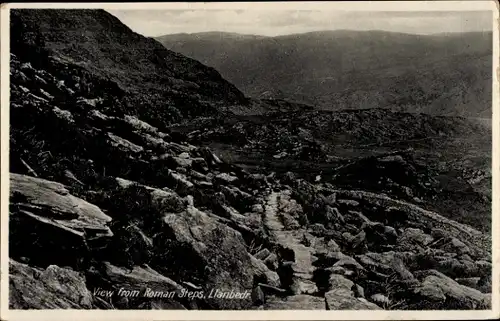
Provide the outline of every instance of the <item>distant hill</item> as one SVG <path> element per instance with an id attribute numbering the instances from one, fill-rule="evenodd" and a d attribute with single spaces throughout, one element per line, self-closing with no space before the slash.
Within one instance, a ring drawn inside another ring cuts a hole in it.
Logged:
<path id="1" fill-rule="evenodd" d="M 233 34 L 219 33 L 206 33 L 167 35 L 155 38 L 167 48 L 196 59 L 217 69 L 227 79 L 249 96 L 263 98 L 284 98 L 304 103 L 317 105 L 328 110 L 385 107 L 400 111 L 428 113 L 438 115 L 454 115 L 480 117 L 491 117 L 492 32 L 481 32 L 453 34 L 417 35 L 380 31 L 360 31 L 338 30 L 289 35 L 276 37 L 246 36 L 237 37 Z"/>

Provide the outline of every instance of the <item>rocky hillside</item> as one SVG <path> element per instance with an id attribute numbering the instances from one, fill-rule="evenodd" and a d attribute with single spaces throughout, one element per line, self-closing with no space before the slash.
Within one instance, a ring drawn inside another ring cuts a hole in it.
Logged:
<path id="1" fill-rule="evenodd" d="M 11 14 L 11 50 L 21 58 L 29 60 L 34 67 L 51 66 L 47 72 L 59 71 L 60 75 L 59 89 L 54 96 L 57 101 L 78 104 L 78 96 L 73 97 L 73 101 L 68 101 L 67 88 L 78 86 L 84 95 L 102 108 L 113 106 L 112 111 L 126 111 L 143 117 L 154 123 L 165 121 L 177 121 L 184 118 L 205 115 L 211 115 L 217 111 L 217 106 L 245 103 L 246 99 L 233 85 L 225 81 L 216 70 L 205 66 L 194 60 L 165 49 L 153 39 L 146 38 L 133 32 L 116 18 L 104 11 L 86 10 L 14 10 Z M 48 91 L 42 85 L 41 89 Z"/>
<path id="2" fill-rule="evenodd" d="M 313 104 L 329 110 L 383 107 L 409 112 L 421 112 L 437 115 L 454 115 L 491 118 L 492 44 L 492 33 L 471 33 L 431 35 L 427 36 L 378 31 L 359 31 L 337 30 L 272 37 L 257 37 L 245 36 L 237 37 L 233 34 L 215 33 L 176 34 L 155 38 L 167 48 L 187 55 L 219 70 L 225 78 L 232 82 L 247 95 L 260 98 L 284 98 L 304 103 Z"/>
<path id="3" fill-rule="evenodd" d="M 276 133 L 275 128 L 287 128 L 281 117 L 274 121 L 270 114 L 301 109 L 296 104 L 272 101 L 249 101 L 211 69 L 180 55 L 159 48 L 152 63 L 162 72 L 172 71 L 181 87 L 147 79 L 136 62 L 110 61 L 116 57 L 150 57 L 126 39 L 146 44 L 150 41 L 133 33 L 104 11 L 61 10 L 55 11 L 12 11 L 11 93 L 9 253 L 10 257 L 10 308 L 15 309 L 254 309 L 489 309 L 491 305 L 491 235 L 445 217 L 421 204 L 419 200 L 436 193 L 433 172 L 416 164 L 412 151 L 384 152 L 370 158 L 351 158 L 334 166 L 317 142 L 319 135 L 300 128 L 289 137 L 297 139 L 298 156 L 287 147 L 279 150 L 281 157 L 297 164 L 296 156 L 310 163 L 301 170 L 277 170 L 277 166 L 244 166 L 227 160 L 221 151 L 249 144 L 257 152 L 260 139 L 253 124 L 266 115 L 269 119 L 268 127 L 261 126 L 281 142 L 290 131 Z M 172 102 L 171 108 L 179 111 L 181 121 L 160 111 L 159 100 L 143 100 L 151 93 L 175 97 L 174 91 L 207 106 L 211 117 L 203 117 L 196 106 Z M 330 173 L 319 178 L 313 170 L 304 175 L 314 162 L 329 165 Z M 232 143 L 206 129 L 215 120 L 214 130 L 234 134 Z M 360 174 L 359 168 L 374 168 L 371 177 Z M 212 87 L 229 90 L 210 94 L 203 89 Z M 334 124 L 349 133 L 349 121 Z M 220 294 L 239 293 L 238 298 L 226 299 Z M 240 125 L 243 118 L 252 120 L 248 128 Z M 216 145 L 216 149 L 207 148 L 207 140 Z M 189 78 L 190 73 L 207 75 L 197 77 Z M 200 87 L 184 86 L 191 81 Z M 478 175 L 467 172 L 472 181 Z M 377 181 L 385 177 L 381 188 Z M 126 105 L 135 101 L 143 105 Z"/>
<path id="4" fill-rule="evenodd" d="M 421 114 L 395 112 L 383 109 L 351 110 L 332 112 L 312 110 L 300 105 L 282 102 L 273 108 L 266 107 L 266 111 L 260 114 L 241 113 L 238 109 L 235 114 L 222 117 L 208 117 L 170 126 L 171 133 L 188 141 L 193 144 L 207 146 L 217 151 L 223 159 L 255 172 L 266 171 L 284 173 L 291 171 L 303 178 L 314 180 L 318 174 L 324 182 L 333 182 L 351 188 L 369 189 L 376 192 L 393 191 L 393 184 L 408 185 L 415 181 L 422 180 L 428 183 L 421 186 L 403 187 L 408 191 L 403 194 L 412 199 L 425 189 L 424 196 L 419 194 L 418 199 L 425 208 L 438 211 L 443 215 L 486 232 L 490 232 L 491 212 L 491 128 L 459 117 L 438 117 Z M 389 162 L 379 162 L 377 158 L 403 151 L 406 157 Z"/>

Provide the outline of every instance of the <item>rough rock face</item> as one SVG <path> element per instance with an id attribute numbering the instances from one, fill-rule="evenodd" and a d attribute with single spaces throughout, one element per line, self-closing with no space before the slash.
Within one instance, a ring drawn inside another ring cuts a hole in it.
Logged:
<path id="1" fill-rule="evenodd" d="M 155 264 L 161 266 L 162 263 L 166 265 L 173 261 L 182 266 L 186 277 L 201 284 L 208 293 L 213 287 L 223 291 L 243 291 L 252 289 L 254 272 L 252 268 L 250 257 L 245 248 L 243 239 L 240 233 L 225 225 L 219 223 L 194 207 L 189 206 L 184 213 L 176 214 L 166 214 L 163 219 L 165 232 L 154 239 L 155 243 L 169 242 L 170 251 L 164 260 L 160 259 Z M 229 301 L 221 300 L 214 300 L 214 306 L 218 308 L 226 308 L 244 307 L 244 303 L 233 304 Z"/>
<path id="2" fill-rule="evenodd" d="M 105 261 L 99 270 L 95 268 L 90 269 L 87 274 L 88 284 L 94 284 L 94 288 L 93 295 L 101 300 L 96 301 L 97 307 L 107 303 L 119 309 L 126 309 L 132 306 L 140 308 L 146 308 L 153 303 L 161 304 L 166 309 L 186 309 L 180 302 L 180 295 L 184 288 L 172 280 L 160 274 L 147 265 L 139 266 L 134 266 L 130 272 L 126 268 L 115 266 Z M 126 301 L 122 295 L 126 291 L 138 291 L 141 295 L 133 296 L 129 296 Z M 159 295 L 162 293 L 175 293 L 175 296 L 165 298 Z"/>
<path id="3" fill-rule="evenodd" d="M 313 296 L 309 295 L 301 294 L 299 295 L 290 296 L 284 299 L 276 298 L 271 297 L 264 307 L 267 310 L 325 310 L 326 308 L 325 303 L 323 298 Z"/>
<path id="4" fill-rule="evenodd" d="M 53 265 L 48 266 L 45 270 L 36 269 L 24 264 L 12 260 L 10 261 L 9 272 L 10 297 L 9 304 L 11 309 L 91 309 L 94 307 L 92 293 L 86 288 L 85 278 L 75 271 Z"/>
<path id="5" fill-rule="evenodd" d="M 491 294 L 484 294 L 477 290 L 459 284 L 454 280 L 435 270 L 428 270 L 417 273 L 422 282 L 420 286 L 415 288 L 415 294 L 419 296 L 424 300 L 429 301 L 437 305 L 444 304 L 455 306 L 456 309 L 479 309 L 487 307 L 491 305 Z"/>
<path id="6" fill-rule="evenodd" d="M 228 161 L 218 151 L 199 144 L 155 119 L 177 120 L 165 115 L 143 115 L 133 108 L 121 108 L 122 92 L 103 80 L 95 68 L 119 72 L 93 63 L 105 63 L 109 56 L 102 54 L 104 25 L 119 23 L 106 13 L 82 11 L 82 21 L 74 11 L 37 14 L 15 12 L 13 22 L 15 44 L 11 56 L 11 98 L 9 251 L 10 255 L 10 306 L 17 309 L 67 308 L 104 309 L 488 309 L 491 303 L 491 237 L 476 229 L 445 217 L 408 195 L 428 195 L 431 175 L 422 175 L 409 160 L 408 152 L 391 153 L 366 160 L 353 160 L 345 167 L 330 167 L 331 174 L 320 177 L 289 171 L 284 176 L 265 167 L 247 168 Z M 188 97 L 204 97 L 213 80 L 217 89 L 229 88 L 202 65 L 163 50 L 152 58 L 169 76 L 183 81 L 176 90 Z M 72 41 L 65 30 L 59 40 L 48 22 L 53 17 L 59 26 L 67 26 L 69 17 L 78 20 L 75 29 L 96 22 L 87 34 L 78 35 L 80 49 L 95 46 L 99 52 L 78 54 L 67 47 Z M 405 189 L 397 181 L 376 187 L 377 174 L 390 172 L 392 167 L 412 179 Z M 368 164 L 381 171 L 368 178 L 370 190 L 364 190 L 351 182 L 362 182 L 357 169 Z M 312 141 L 309 149 L 298 146 L 295 153 L 319 160 L 325 153 Z M 50 54 L 39 59 L 20 53 L 21 49 L 44 47 Z M 143 78 L 133 72 L 129 79 L 122 75 L 113 81 L 127 87 Z M 182 91 L 192 73 L 204 80 Z M 115 35 L 142 39 L 122 26 Z M 217 293 L 244 293 L 242 298 L 227 299 Z M 128 94 L 139 100 L 145 97 L 128 87 Z M 185 290 L 197 295 L 188 299 L 180 295 Z M 230 98 L 214 97 L 219 103 L 229 104 Z M 311 135 L 302 131 L 299 136 L 308 142 Z M 122 68 L 130 63 L 121 61 L 111 65 Z M 138 295 L 126 296 L 120 291 L 137 291 Z M 141 110 L 154 112 L 155 103 Z M 131 52 L 115 59 L 133 58 Z M 183 126 L 194 124 L 187 116 Z M 23 32 L 20 22 L 30 27 Z M 173 293 L 166 298 L 160 291 Z"/>
<path id="7" fill-rule="evenodd" d="M 11 173 L 10 178 L 10 255 L 14 258 L 26 257 L 30 263 L 41 266 L 46 266 L 52 264 L 67 265 L 75 267 L 86 264 L 93 246 L 93 240 L 110 238 L 114 235 L 106 224 L 112 219 L 102 212 L 100 208 L 70 194 L 62 184 L 37 178 Z"/>
<path id="8" fill-rule="evenodd" d="M 118 96 L 121 103 L 131 109 L 144 116 L 151 111 L 140 110 L 146 101 L 157 108 L 158 117 L 153 117 L 156 122 L 173 120 L 180 115 L 190 117 L 208 112 L 213 113 L 217 110 L 211 105 L 202 101 L 209 101 L 218 104 L 232 104 L 245 103 L 245 97 L 234 86 L 223 79 L 217 71 L 194 60 L 168 50 L 152 39 L 144 37 L 133 32 L 116 18 L 103 10 L 11 10 L 12 53 L 24 58 L 34 49 L 40 57 L 32 63 L 41 63 L 50 60 L 52 68 L 60 69 L 65 78 L 59 79 L 57 91 L 53 91 L 50 82 L 52 69 L 34 79 L 42 86 L 40 99 L 49 100 L 59 99 L 62 95 L 83 91 L 92 96 L 79 101 L 91 106 L 105 104 L 110 94 Z M 89 75 L 97 76 L 95 82 L 85 82 Z M 67 68 L 63 68 L 71 63 L 77 72 L 73 73 Z M 86 33 L 74 32 L 80 28 L 84 29 Z M 184 107 L 191 104 L 189 111 Z M 119 72 L 125 69 L 128 73 Z M 108 103 L 118 103 L 116 100 Z"/>

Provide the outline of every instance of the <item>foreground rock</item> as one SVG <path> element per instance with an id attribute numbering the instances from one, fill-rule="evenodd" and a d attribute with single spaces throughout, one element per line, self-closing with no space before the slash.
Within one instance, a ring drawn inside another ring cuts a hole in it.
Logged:
<path id="1" fill-rule="evenodd" d="M 491 305 L 491 237 L 426 209 L 440 204 L 433 200 L 442 196 L 453 205 L 458 195 L 450 198 L 440 191 L 434 171 L 411 160 L 409 152 L 346 160 L 328 154 L 342 155 L 345 147 L 418 137 L 436 136 L 433 127 L 446 136 L 450 127 L 459 132 L 469 126 L 455 127 L 456 120 L 374 110 L 328 113 L 281 101 L 251 102 L 251 106 L 236 106 L 249 101 L 213 69 L 161 48 L 154 40 L 141 38 L 104 11 L 25 11 L 12 12 L 10 147 L 11 187 L 9 220 L 11 305 L 16 308 L 129 309 L 298 309 L 316 310 L 395 309 L 484 309 Z M 462 210 L 461 203 L 444 210 L 475 217 L 469 222 L 480 221 L 490 201 L 486 196 L 483 201 L 473 200 Z M 185 289 L 203 292 L 211 297 L 183 299 L 176 296 Z M 244 299 L 226 299 L 220 293 L 252 293 Z M 231 113 L 253 112 L 265 117 L 234 117 Z M 251 155 L 252 166 L 236 167 L 229 160 L 245 164 Z M 163 297 L 160 293 L 174 293 L 173 297 Z M 118 292 L 138 293 L 128 297 Z M 284 164 L 288 173 L 280 174 Z"/>
<path id="2" fill-rule="evenodd" d="M 351 290 L 341 288 L 327 292 L 325 295 L 328 310 L 380 310 L 381 308 L 375 304 L 370 302 L 363 298 L 356 298 Z"/>
<path id="3" fill-rule="evenodd" d="M 183 287 L 172 280 L 160 274 L 152 269 L 148 266 L 141 267 L 135 266 L 130 272 L 126 269 L 104 262 L 100 269 L 91 269 L 87 274 L 88 284 L 92 286 L 94 296 L 118 309 L 147 308 L 152 304 L 155 306 L 160 306 L 164 309 L 186 309 L 179 301 Z"/>
<path id="4" fill-rule="evenodd" d="M 421 285 L 414 290 L 414 293 L 420 297 L 425 302 L 416 303 L 421 309 L 429 308 L 429 306 L 439 309 L 489 309 L 491 305 L 491 294 L 484 294 L 477 290 L 460 284 L 440 272 L 433 270 L 419 272 L 417 275 L 422 281 Z"/>
<path id="5" fill-rule="evenodd" d="M 107 224 L 112 219 L 96 206 L 70 194 L 62 184 L 45 180 L 17 174 L 11 174 L 10 183 L 10 226 L 9 230 L 10 240 L 9 245 L 11 257 L 25 260 L 32 264 L 44 267 L 54 264 L 61 266 L 70 266 L 83 269 L 90 256 L 90 252 L 99 249 L 93 248 L 93 244 L 104 243 L 98 240 L 108 240 L 113 235 Z"/>
<path id="6" fill-rule="evenodd" d="M 266 304 L 264 306 L 264 310 L 326 310 L 325 299 L 322 297 L 313 296 L 309 295 L 301 294 L 297 295 L 290 296 L 283 298 L 274 297 L 270 297 Z"/>
<path id="7" fill-rule="evenodd" d="M 161 244 L 155 257 L 154 264 L 160 267 L 167 275 L 172 272 L 177 273 L 177 277 L 201 285 L 207 294 L 213 289 L 229 292 L 233 291 L 240 292 L 251 291 L 255 272 L 250 257 L 246 250 L 243 239 L 240 233 L 216 221 L 203 212 L 189 205 L 186 210 L 179 214 L 166 214 L 163 219 L 164 224 L 163 231 L 153 238 L 155 244 Z M 222 309 L 240 309 L 251 306 L 251 299 L 241 300 L 232 300 L 213 298 L 208 298 L 206 303 L 212 307 Z M 175 266 L 171 266 L 171 262 L 176 262 Z"/>
<path id="8" fill-rule="evenodd" d="M 72 270 L 51 265 L 44 269 L 33 268 L 25 264 L 10 260 L 9 267 L 9 283 L 10 287 L 9 308 L 12 309 L 94 309 L 92 293 L 86 287 L 86 279 L 80 274 Z"/>

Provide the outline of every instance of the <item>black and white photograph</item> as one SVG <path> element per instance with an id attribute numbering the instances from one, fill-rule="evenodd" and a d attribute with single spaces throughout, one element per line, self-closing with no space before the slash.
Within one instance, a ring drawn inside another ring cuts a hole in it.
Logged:
<path id="1" fill-rule="evenodd" d="M 167 7 L 113 3 L 101 7 L 2 8 L 2 81 L 2 120 L 2 178 L 2 301 L 2 314 L 15 310 L 201 310 L 241 311 L 304 311 L 329 313 L 370 310 L 368 316 L 390 315 L 391 311 L 498 311 L 498 273 L 494 274 L 495 251 L 493 230 L 499 230 L 494 217 L 494 137 L 497 108 L 498 27 L 494 27 L 496 3 L 480 1 L 464 9 L 428 4 L 420 10 L 361 1 L 328 9 L 299 2 L 289 5 L 269 2 L 238 7 L 238 3 L 181 3 Z"/>

